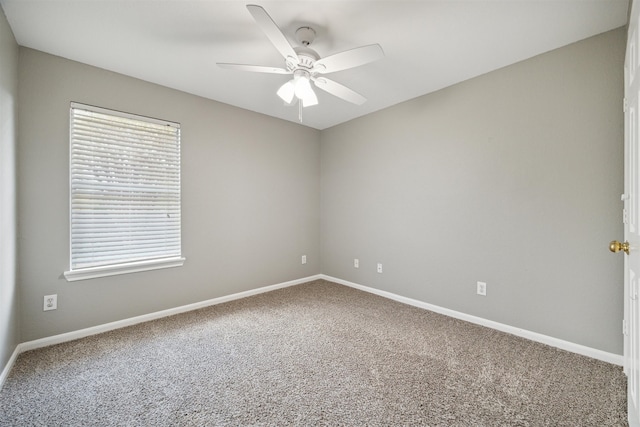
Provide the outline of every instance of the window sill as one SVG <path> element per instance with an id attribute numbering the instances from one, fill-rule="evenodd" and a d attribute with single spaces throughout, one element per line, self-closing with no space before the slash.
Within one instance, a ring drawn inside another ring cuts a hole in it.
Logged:
<path id="1" fill-rule="evenodd" d="M 166 258 L 157 260 L 143 261 L 107 266 L 93 267 L 74 270 L 64 272 L 64 276 L 67 281 L 77 281 L 123 274 L 182 266 L 186 258 L 180 257 Z"/>

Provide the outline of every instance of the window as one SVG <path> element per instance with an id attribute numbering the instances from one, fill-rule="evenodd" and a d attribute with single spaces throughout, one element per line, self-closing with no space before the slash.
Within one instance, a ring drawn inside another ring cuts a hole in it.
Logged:
<path id="1" fill-rule="evenodd" d="M 180 159 L 180 128 L 179 124 L 73 103 L 70 115 L 70 271 L 65 272 L 65 277 L 70 281 L 152 269 L 180 266 L 184 261 L 181 252 Z"/>

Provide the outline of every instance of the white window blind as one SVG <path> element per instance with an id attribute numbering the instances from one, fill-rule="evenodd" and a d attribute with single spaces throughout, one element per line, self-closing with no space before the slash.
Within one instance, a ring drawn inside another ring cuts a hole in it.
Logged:
<path id="1" fill-rule="evenodd" d="M 180 140 L 180 128 L 178 124 L 72 103 L 71 108 L 70 190 L 71 272 L 86 269 L 109 269 L 104 267 L 128 265 L 138 266 L 155 261 L 181 259 Z"/>

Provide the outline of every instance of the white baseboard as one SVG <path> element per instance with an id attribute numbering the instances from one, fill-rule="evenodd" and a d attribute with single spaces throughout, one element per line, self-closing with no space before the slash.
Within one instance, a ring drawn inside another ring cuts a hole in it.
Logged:
<path id="1" fill-rule="evenodd" d="M 1 389 L 19 354 L 26 351 L 61 343 L 141 323 L 198 309 L 239 299 L 316 280 L 322 279 L 357 289 L 403 303 L 508 333 L 558 348 L 617 365 L 623 366 L 623 356 L 606 352 L 500 323 L 448 309 L 420 301 L 322 274 L 316 275 L 233 294 L 156 312 L 79 330 L 25 342 L 18 345 L 0 375 L 0 389 Z"/>
<path id="2" fill-rule="evenodd" d="M 322 279 L 344 285 L 403 303 L 438 313 L 469 322 L 494 329 L 564 350 L 582 355 L 613 364 L 623 366 L 623 356 L 592 348 L 556 338 L 519 328 L 493 321 L 452 310 L 417 300 L 398 295 L 333 277 L 321 274 Z"/>
<path id="3" fill-rule="evenodd" d="M 21 344 L 22 351 L 26 351 L 61 343 L 121 328 L 137 324 L 194 310 L 235 300 L 279 289 L 296 285 L 315 280 L 320 279 L 320 275 L 315 275 L 282 283 L 266 286 L 225 296 L 173 308 L 147 314 L 92 327 L 70 332 L 26 342 Z"/>
<path id="4" fill-rule="evenodd" d="M 30 341 L 18 344 L 11 357 L 4 368 L 0 377 L 0 389 L 1 389 L 19 354 L 26 351 L 57 344 L 117 329 L 148 321 L 178 314 L 239 299 L 263 293 L 320 279 L 320 275 L 316 275 L 307 277 L 277 284 L 262 287 L 229 295 L 182 306 L 151 313 L 79 330 Z"/>
<path id="5" fill-rule="evenodd" d="M 14 350 L 12 354 L 0 375 L 0 390 L 1 390 L 14 364 L 19 354 L 23 351 L 25 351 L 21 348 L 21 344 L 18 344 Z"/>

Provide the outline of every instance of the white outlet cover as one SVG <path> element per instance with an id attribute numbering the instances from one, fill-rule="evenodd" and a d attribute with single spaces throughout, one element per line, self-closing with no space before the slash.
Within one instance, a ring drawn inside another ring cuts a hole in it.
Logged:
<path id="1" fill-rule="evenodd" d="M 57 308 L 57 294 L 53 294 L 55 295 L 48 295 L 44 296 L 43 303 L 43 311 L 56 310 Z"/>
<path id="2" fill-rule="evenodd" d="M 486 292 L 487 284 L 484 282 L 477 282 L 477 294 L 479 295 L 486 296 Z"/>
<path id="3" fill-rule="evenodd" d="M 378 273 L 382 273 L 383 271 L 382 267 L 382 263 L 378 263 L 377 266 L 377 271 Z"/>
<path id="4" fill-rule="evenodd" d="M 307 262 L 307 258 L 306 255 L 302 255 L 301 259 L 301 263 L 304 264 L 308 263 Z"/>
<path id="5" fill-rule="evenodd" d="M 357 259 L 354 259 L 354 268 L 359 268 L 359 259 L 355 258 Z"/>

